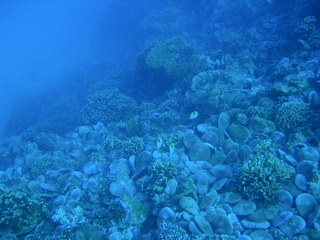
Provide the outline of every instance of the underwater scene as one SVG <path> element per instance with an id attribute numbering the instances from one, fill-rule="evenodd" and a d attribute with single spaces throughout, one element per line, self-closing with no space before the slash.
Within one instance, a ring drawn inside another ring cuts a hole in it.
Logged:
<path id="1" fill-rule="evenodd" d="M 2 0 L 0 4 L 0 210 L 0 240 L 320 240 L 320 0 L 77 0 L 10 1 Z"/>

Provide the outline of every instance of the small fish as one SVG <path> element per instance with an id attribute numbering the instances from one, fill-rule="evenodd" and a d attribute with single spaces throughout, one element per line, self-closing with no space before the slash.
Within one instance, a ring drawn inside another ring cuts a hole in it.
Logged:
<path id="1" fill-rule="evenodd" d="M 197 118 L 199 114 L 198 111 L 192 111 L 189 118 L 190 120 L 195 119 Z"/>
<path id="2" fill-rule="evenodd" d="M 156 144 L 158 150 L 162 145 L 163 143 L 163 139 L 159 136 L 157 139 Z"/>
<path id="3" fill-rule="evenodd" d="M 169 146 L 169 155 L 171 156 L 173 153 L 175 149 L 175 147 L 174 143 L 170 143 Z"/>

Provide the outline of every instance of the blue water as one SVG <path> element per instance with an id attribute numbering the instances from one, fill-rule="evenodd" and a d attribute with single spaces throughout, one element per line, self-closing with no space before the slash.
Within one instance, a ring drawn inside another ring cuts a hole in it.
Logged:
<path id="1" fill-rule="evenodd" d="M 255 1 L 221 0 L 164 0 L 24 1 L 0 1 L 0 239 L 124 239 L 164 240 L 200 239 L 320 239 L 320 175 L 319 171 L 320 121 L 320 2 L 316 0 L 259 0 Z"/>

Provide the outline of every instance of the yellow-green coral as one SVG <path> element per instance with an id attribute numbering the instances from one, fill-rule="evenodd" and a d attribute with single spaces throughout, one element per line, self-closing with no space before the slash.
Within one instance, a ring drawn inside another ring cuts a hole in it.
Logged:
<path id="1" fill-rule="evenodd" d="M 124 153 L 128 155 L 128 156 L 135 155 L 143 151 L 144 147 L 144 143 L 142 138 L 137 137 L 133 137 L 127 142 L 123 144 L 123 149 Z"/>
<path id="2" fill-rule="evenodd" d="M 137 183 L 138 185 L 141 189 L 148 197 L 152 198 L 157 194 L 161 194 L 164 190 L 168 181 L 171 179 L 174 179 L 177 175 L 177 170 L 173 162 L 168 160 L 167 161 L 157 160 L 153 163 L 153 165 L 149 175 L 147 175 L 139 179 Z"/>
<path id="3" fill-rule="evenodd" d="M 274 199 L 281 188 L 282 184 L 290 177 L 290 173 L 288 169 L 282 161 L 276 157 L 274 152 L 274 148 L 270 140 L 265 140 L 259 145 L 257 147 L 255 151 L 249 158 L 247 162 L 241 168 L 238 176 L 240 189 L 244 194 L 244 195 L 250 199 L 259 199 L 267 201 L 270 201 Z"/>
<path id="4" fill-rule="evenodd" d="M 171 134 L 167 137 L 164 139 L 163 147 L 167 149 L 169 149 L 169 147 L 172 143 L 175 146 L 180 145 L 178 144 L 182 143 L 184 137 L 184 133 L 180 131 L 177 132 L 172 134 Z"/>

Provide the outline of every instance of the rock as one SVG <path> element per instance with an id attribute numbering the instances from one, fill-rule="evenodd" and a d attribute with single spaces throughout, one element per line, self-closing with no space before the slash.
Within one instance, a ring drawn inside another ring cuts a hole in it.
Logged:
<path id="1" fill-rule="evenodd" d="M 98 172 L 99 174 L 99 170 L 97 166 L 99 164 L 96 162 L 90 162 L 86 163 L 83 169 L 84 174 L 88 176 L 97 174 Z"/>
<path id="2" fill-rule="evenodd" d="M 88 126 L 80 126 L 78 132 L 81 137 L 85 137 L 92 129 L 92 127 Z"/>
<path id="3" fill-rule="evenodd" d="M 167 183 L 165 190 L 165 193 L 169 195 L 174 195 L 176 192 L 178 183 L 177 180 L 173 179 L 170 179 Z"/>
<path id="4" fill-rule="evenodd" d="M 110 171 L 110 175 L 118 179 L 128 179 L 130 174 L 130 168 L 127 159 L 121 158 L 119 159 L 113 160 L 109 167 Z"/>
<path id="5" fill-rule="evenodd" d="M 288 191 L 281 189 L 279 192 L 277 201 L 276 202 L 275 206 L 279 211 L 283 211 L 288 210 L 293 207 L 293 198 L 291 194 Z"/>
<path id="6" fill-rule="evenodd" d="M 295 177 L 294 181 L 296 186 L 301 190 L 303 191 L 307 191 L 308 189 L 308 185 L 307 180 L 305 176 L 301 174 L 297 174 Z"/>
<path id="7" fill-rule="evenodd" d="M 284 211 L 280 213 L 272 220 L 272 226 L 274 227 L 278 227 L 280 226 L 289 220 L 293 215 L 294 214 L 290 211 Z"/>
<path id="8" fill-rule="evenodd" d="M 214 146 L 217 146 L 219 138 L 218 140 L 218 138 L 217 134 L 213 131 L 208 131 L 206 132 L 202 135 L 201 140 L 204 142 L 206 142 Z"/>
<path id="9" fill-rule="evenodd" d="M 233 164 L 238 162 L 238 153 L 234 150 L 230 150 L 232 151 L 229 151 L 226 157 L 225 162 L 227 164 Z"/>
<path id="10" fill-rule="evenodd" d="M 228 114 L 224 112 L 223 112 L 221 113 L 220 114 L 218 120 L 218 128 L 221 132 L 225 132 L 229 126 L 230 124 L 230 118 Z"/>
<path id="11" fill-rule="evenodd" d="M 119 179 L 114 182 L 110 184 L 109 188 L 109 192 L 113 195 L 117 197 L 121 198 L 124 196 L 133 196 L 136 192 L 137 190 L 134 182 L 131 180 L 130 180 Z"/>
<path id="12" fill-rule="evenodd" d="M 314 196 L 318 203 L 320 203 L 320 184 L 314 183 L 315 182 L 311 182 L 309 183 L 310 189 L 310 193 Z"/>
<path id="13" fill-rule="evenodd" d="M 241 200 L 233 206 L 233 210 L 236 215 L 239 216 L 246 216 L 252 213 L 256 210 L 256 206 L 254 202 L 246 200 Z"/>
<path id="14" fill-rule="evenodd" d="M 186 148 L 190 149 L 197 143 L 201 143 L 201 142 L 200 138 L 196 135 L 192 133 L 188 132 L 187 131 L 184 135 L 184 137 L 183 142 Z"/>
<path id="15" fill-rule="evenodd" d="M 255 222 L 260 222 L 268 220 L 272 220 L 273 219 L 278 215 L 278 211 L 274 206 L 270 205 L 269 205 L 265 207 L 257 210 L 253 212 L 253 213 L 248 216 L 248 219 Z"/>
<path id="16" fill-rule="evenodd" d="M 241 125 L 232 124 L 228 129 L 228 132 L 232 140 L 240 144 L 242 144 L 246 143 L 249 139 L 251 135 L 249 131 L 245 126 Z"/>
<path id="17" fill-rule="evenodd" d="M 207 193 L 208 191 L 209 186 L 208 177 L 207 173 L 203 172 L 199 177 L 197 181 L 197 190 L 198 194 L 202 195 Z"/>
<path id="18" fill-rule="evenodd" d="M 219 151 L 215 151 L 211 157 L 209 161 L 212 165 L 215 165 L 223 163 L 225 160 L 226 156 L 223 152 Z"/>
<path id="19" fill-rule="evenodd" d="M 196 143 L 191 149 L 189 153 L 190 160 L 195 161 L 207 161 L 209 160 L 211 155 L 210 150 L 210 149 L 206 144 L 202 143 Z"/>
<path id="20" fill-rule="evenodd" d="M 82 195 L 82 192 L 80 188 L 78 187 L 75 188 L 67 192 L 66 197 L 68 200 L 72 200 L 79 201 Z"/>
<path id="21" fill-rule="evenodd" d="M 303 174 L 306 177 L 307 181 L 312 181 L 313 175 L 313 173 L 315 169 L 314 162 L 306 160 L 302 160 L 304 161 L 299 162 L 296 167 L 297 173 Z"/>
<path id="22" fill-rule="evenodd" d="M 217 206 L 213 207 L 214 206 L 209 206 L 206 210 L 206 217 L 207 219 L 210 223 L 214 223 L 219 216 L 225 216 L 227 215 L 226 211 L 222 208 Z"/>
<path id="23" fill-rule="evenodd" d="M 31 181 L 30 181 L 27 186 L 29 190 L 33 193 L 41 193 L 43 191 L 40 185 L 44 183 L 41 183 L 37 181 L 33 181 L 35 180 Z"/>
<path id="24" fill-rule="evenodd" d="M 305 220 L 301 217 L 297 215 L 293 215 L 289 220 L 279 227 L 280 230 L 287 236 L 294 236 L 301 232 L 305 229 L 306 225 L 306 224 Z"/>
<path id="25" fill-rule="evenodd" d="M 246 145 L 241 145 L 239 148 L 238 154 L 238 158 L 242 161 L 246 160 L 252 152 L 252 150 L 250 146 Z"/>
<path id="26" fill-rule="evenodd" d="M 231 178 L 232 176 L 232 168 L 230 166 L 223 164 L 219 164 L 215 166 L 210 170 L 210 171 L 213 176 L 219 179 L 226 178 Z"/>
<path id="27" fill-rule="evenodd" d="M 137 171 L 141 170 L 146 167 L 152 165 L 153 159 L 152 153 L 148 151 L 142 151 L 137 157 L 135 161 L 135 166 Z"/>
<path id="28" fill-rule="evenodd" d="M 199 212 L 199 207 L 197 203 L 193 198 L 184 196 L 179 201 L 179 206 L 185 211 L 193 215 L 197 215 Z"/>
<path id="29" fill-rule="evenodd" d="M 210 192 L 205 195 L 202 199 L 200 203 L 200 209 L 205 209 L 210 206 L 214 206 L 218 204 L 220 202 L 220 198 L 219 195 L 215 190 L 211 190 Z"/>
<path id="30" fill-rule="evenodd" d="M 53 209 L 54 209 L 60 206 L 65 204 L 66 202 L 66 197 L 64 195 L 60 195 L 56 197 L 53 201 Z"/>
<path id="31" fill-rule="evenodd" d="M 265 229 L 269 228 L 270 224 L 269 222 L 265 220 L 266 221 L 257 222 L 251 221 L 247 219 L 242 219 L 244 220 L 241 220 L 242 225 L 246 228 L 249 229 Z"/>
<path id="32" fill-rule="evenodd" d="M 87 140 L 91 142 L 91 143 L 98 144 L 102 142 L 103 141 L 103 137 L 101 133 L 102 132 L 100 132 L 97 130 L 94 130 L 90 131 L 87 135 Z"/>
<path id="33" fill-rule="evenodd" d="M 216 217 L 213 224 L 214 228 L 214 232 L 218 234 L 224 234 L 231 235 L 233 232 L 233 225 L 230 218 L 228 216 L 224 215 L 220 215 Z"/>
<path id="34" fill-rule="evenodd" d="M 239 143 L 234 142 L 232 139 L 225 139 L 222 143 L 222 144 L 224 151 L 224 152 L 228 152 L 232 150 L 233 150 L 237 152 L 238 152 L 239 147 Z"/>
<path id="35" fill-rule="evenodd" d="M 270 138 L 272 141 L 274 143 L 278 145 L 283 146 L 286 144 L 286 138 L 285 134 L 279 131 L 276 131 L 272 133 L 270 137 Z"/>
<path id="36" fill-rule="evenodd" d="M 302 193 L 298 195 L 295 200 L 297 210 L 298 210 L 299 215 L 305 219 L 307 219 L 312 212 L 317 206 L 318 205 L 316 200 L 315 197 L 310 194 L 306 193 Z"/>
<path id="37" fill-rule="evenodd" d="M 203 123 L 198 125 L 197 126 L 197 130 L 201 133 L 205 133 L 209 131 L 212 131 L 215 127 L 208 123 Z"/>
<path id="38" fill-rule="evenodd" d="M 49 183 L 41 183 L 40 185 L 41 189 L 42 189 L 48 192 L 56 192 L 56 190 L 57 190 L 55 186 Z"/>
<path id="39" fill-rule="evenodd" d="M 208 222 L 204 217 L 200 215 L 196 215 L 194 218 L 194 220 L 198 227 L 201 231 L 202 233 L 206 234 L 213 235 L 213 231 L 210 224 Z"/>
<path id="40" fill-rule="evenodd" d="M 298 154 L 298 158 L 299 162 L 302 161 L 307 160 L 316 163 L 318 163 L 319 159 L 319 152 L 316 148 L 308 146 L 306 146 L 299 150 Z"/>
<path id="41" fill-rule="evenodd" d="M 268 232 L 264 230 L 258 230 L 253 232 L 248 236 L 253 240 L 272 240 L 274 239 L 272 235 Z"/>
<path id="42" fill-rule="evenodd" d="M 201 232 L 194 221 L 190 221 L 192 222 L 189 222 L 189 231 L 192 232 L 190 233 L 195 235 L 202 234 Z"/>
<path id="43" fill-rule="evenodd" d="M 242 197 L 240 194 L 233 192 L 226 192 L 221 194 L 220 195 L 221 199 L 221 203 L 227 203 L 232 204 L 236 203 L 240 201 Z"/>
<path id="44" fill-rule="evenodd" d="M 160 226 L 164 223 L 170 223 L 175 224 L 177 221 L 176 215 L 172 209 L 168 207 L 163 207 L 158 214 L 157 222 L 158 226 Z"/>
<path id="45" fill-rule="evenodd" d="M 307 220 L 307 226 L 309 227 L 313 227 L 320 232 L 320 221 L 319 223 L 320 217 L 320 206 L 318 206 L 310 215 Z"/>
<path id="46" fill-rule="evenodd" d="M 247 235 L 240 235 L 238 239 L 239 240 L 252 240 L 252 238 Z"/>
<path id="47" fill-rule="evenodd" d="M 211 189 L 216 190 L 217 190 L 217 191 L 222 189 L 229 181 L 229 179 L 225 178 L 221 178 L 223 179 L 220 179 L 214 182 L 211 188 Z"/>
<path id="48" fill-rule="evenodd" d="M 189 171 L 194 174 L 200 169 L 200 166 L 196 163 L 198 162 L 186 161 L 185 164 Z"/>
<path id="49" fill-rule="evenodd" d="M 313 90 L 313 91 L 310 92 L 308 98 L 308 102 L 311 107 L 315 107 L 320 105 L 320 97 L 317 93 L 317 92 Z"/>
<path id="50" fill-rule="evenodd" d="M 256 116 L 252 118 L 250 122 L 250 126 L 252 127 L 254 131 L 259 132 L 265 133 L 266 134 L 270 134 L 276 130 L 276 126 L 275 125 L 272 121 Z"/>

